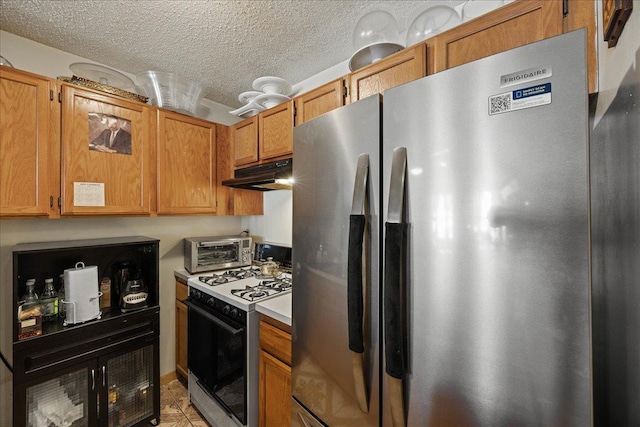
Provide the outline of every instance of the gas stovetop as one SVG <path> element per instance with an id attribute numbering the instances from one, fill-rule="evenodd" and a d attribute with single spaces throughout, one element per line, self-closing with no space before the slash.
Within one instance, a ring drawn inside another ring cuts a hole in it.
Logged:
<path id="1" fill-rule="evenodd" d="M 271 276 L 263 276 L 261 273 L 259 268 L 255 267 L 244 267 L 246 268 L 241 268 L 229 270 L 223 272 L 215 273 L 215 272 L 205 276 L 199 276 L 198 279 L 204 283 L 211 286 L 215 286 L 248 278 L 267 279 L 271 278 Z"/>
<path id="2" fill-rule="evenodd" d="M 291 292 L 292 286 L 291 274 L 284 272 L 280 272 L 275 276 L 268 276 L 262 275 L 258 267 L 245 267 L 222 271 L 218 271 L 194 276 L 188 280 L 188 285 L 202 292 L 220 299 L 234 306 L 246 311 L 251 311 L 255 309 L 255 303 L 284 294 Z"/>
<path id="3" fill-rule="evenodd" d="M 292 285 L 291 277 L 271 277 L 260 281 L 259 285 L 253 286 L 246 285 L 244 289 L 240 288 L 231 290 L 231 293 L 236 296 L 249 301 L 257 301 L 285 292 L 291 291 Z"/>

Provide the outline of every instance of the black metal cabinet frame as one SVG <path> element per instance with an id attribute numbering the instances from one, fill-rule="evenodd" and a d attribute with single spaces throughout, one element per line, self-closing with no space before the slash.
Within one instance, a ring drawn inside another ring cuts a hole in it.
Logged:
<path id="1" fill-rule="evenodd" d="M 36 277 L 51 273 L 43 269 L 58 268 L 81 256 L 90 262 L 95 262 L 101 272 L 108 272 L 109 265 L 122 254 L 135 254 L 145 263 L 144 273 L 150 295 L 148 308 L 132 312 L 123 313 L 116 307 L 104 313 L 103 318 L 82 324 L 64 327 L 61 321 L 44 325 L 42 335 L 21 340 L 17 340 L 17 319 L 14 320 L 13 367 L 13 407 L 14 425 L 28 425 L 27 407 L 48 387 L 65 396 L 72 395 L 77 406 L 71 406 L 66 397 L 61 400 L 73 408 L 81 408 L 89 426 L 132 425 L 158 421 L 160 413 L 159 333 L 158 240 L 141 237 L 102 239 L 67 242 L 38 244 L 19 245 L 14 252 L 14 304 L 17 304 L 26 271 Z M 124 410 L 117 411 L 118 403 L 127 401 L 135 402 Z M 69 387 L 65 381 L 73 381 L 75 386 Z M 139 378 L 138 384 L 126 384 Z M 43 266 L 40 271 L 33 270 L 38 266 Z"/>

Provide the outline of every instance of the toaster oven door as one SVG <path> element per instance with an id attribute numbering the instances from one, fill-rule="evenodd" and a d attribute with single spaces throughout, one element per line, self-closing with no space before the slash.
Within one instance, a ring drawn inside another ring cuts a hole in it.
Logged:
<path id="1" fill-rule="evenodd" d="M 195 271 L 205 271 L 229 268 L 235 268 L 244 265 L 242 262 L 243 258 L 242 243 L 242 239 L 237 241 L 209 242 L 201 242 L 197 244 L 196 250 L 196 262 Z"/>

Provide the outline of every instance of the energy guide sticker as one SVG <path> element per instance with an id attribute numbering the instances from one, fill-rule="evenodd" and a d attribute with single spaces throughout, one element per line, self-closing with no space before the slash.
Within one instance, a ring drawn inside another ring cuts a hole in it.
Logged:
<path id="1" fill-rule="evenodd" d="M 519 89 L 509 92 L 489 97 L 489 115 L 493 115 L 503 113 L 550 104 L 551 102 L 551 83 L 547 83 L 526 88 Z"/>

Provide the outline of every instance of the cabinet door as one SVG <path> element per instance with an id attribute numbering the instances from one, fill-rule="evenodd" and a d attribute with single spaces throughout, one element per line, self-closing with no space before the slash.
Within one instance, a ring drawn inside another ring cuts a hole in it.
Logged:
<path id="1" fill-rule="evenodd" d="M 111 427 L 124 427 L 131 426 L 143 421 L 157 418 L 159 411 L 159 384 L 155 381 L 156 377 L 153 344 L 110 356 L 106 356 L 99 359 L 100 373 L 99 371 L 100 385 L 103 391 L 100 396 L 100 414 L 101 424 Z"/>
<path id="2" fill-rule="evenodd" d="M 62 215 L 75 215 L 150 214 L 150 165 L 154 139 L 155 110 L 144 104 L 113 97 L 67 85 L 62 85 Z M 113 137 L 110 128 L 118 127 L 118 131 Z"/>
<path id="3" fill-rule="evenodd" d="M 31 216 L 46 216 L 57 207 L 57 199 L 59 192 L 59 142 L 55 137 L 57 133 L 54 120 L 57 116 L 54 109 L 59 109 L 58 102 L 52 100 L 54 84 L 50 79 L 5 67 L 0 65 L 0 217 Z"/>
<path id="4" fill-rule="evenodd" d="M 295 126 L 299 125 L 316 117 L 340 107 L 344 105 L 344 86 L 343 79 L 341 78 L 317 88 L 300 96 L 295 99 Z"/>
<path id="5" fill-rule="evenodd" d="M 414 46 L 400 51 L 381 60 L 356 71 L 348 76 L 350 91 L 350 102 L 354 102 L 369 96 L 420 78 L 426 75 L 426 44 L 419 44 Z"/>
<path id="6" fill-rule="evenodd" d="M 187 285 L 177 282 L 176 283 L 176 288 L 175 339 L 175 350 L 176 372 L 186 379 L 188 378 L 188 358 L 187 349 L 188 343 L 187 339 L 188 335 L 188 307 L 181 301 L 187 297 L 188 291 Z"/>
<path id="7" fill-rule="evenodd" d="M 226 187 L 221 184 L 223 180 L 234 178 L 234 165 L 232 143 L 232 128 L 219 124 L 216 126 L 217 132 L 217 138 L 216 142 L 217 150 L 217 192 L 218 202 L 217 215 L 263 215 L 263 192 Z"/>
<path id="8" fill-rule="evenodd" d="M 291 368 L 265 351 L 260 350 L 260 387 L 259 391 L 260 413 L 260 427 L 279 427 L 291 425 Z"/>
<path id="9" fill-rule="evenodd" d="M 237 167 L 258 162 L 258 116 L 254 116 L 234 125 L 233 130 L 234 160 L 234 166 Z"/>
<path id="10" fill-rule="evenodd" d="M 487 14 L 465 23 L 435 37 L 433 41 L 435 73 L 437 72 L 533 42 L 561 34 L 563 29 L 563 5 L 561 0 L 520 0 L 506 5 Z"/>
<path id="11" fill-rule="evenodd" d="M 288 101 L 263 112 L 259 114 L 259 157 L 261 162 L 281 157 L 290 156 L 293 150 L 293 101 Z"/>
<path id="12" fill-rule="evenodd" d="M 97 422 L 97 392 L 99 385 L 95 359 L 91 359 L 83 363 L 76 364 L 69 368 L 39 377 L 30 381 L 16 384 L 13 412 L 13 425 L 18 426 L 62 425 L 85 426 L 94 426 Z"/>
<path id="13" fill-rule="evenodd" d="M 215 124 L 176 113 L 160 110 L 158 114 L 157 181 L 157 214 L 210 214 L 216 212 L 216 129 Z"/>

